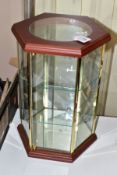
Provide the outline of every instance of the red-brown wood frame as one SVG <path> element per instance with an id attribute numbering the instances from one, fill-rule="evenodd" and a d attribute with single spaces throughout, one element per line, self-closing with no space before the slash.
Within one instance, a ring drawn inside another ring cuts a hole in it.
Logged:
<path id="1" fill-rule="evenodd" d="M 73 153 L 63 151 L 53 150 L 55 149 L 50 149 L 36 148 L 35 150 L 30 148 L 29 144 L 29 140 L 26 132 L 22 124 L 19 124 L 18 126 L 18 130 L 23 143 L 23 144 L 28 156 L 31 157 L 45 159 L 53 160 L 58 161 L 67 162 L 71 163 L 72 162 L 84 152 L 97 138 L 96 134 L 95 133 L 91 135 L 79 146 L 75 149 Z"/>
<path id="2" fill-rule="evenodd" d="M 84 16 L 65 15 L 59 14 L 43 13 L 43 14 L 36 16 L 26 20 L 20 22 L 13 25 L 12 30 L 17 40 L 20 44 L 24 51 L 34 53 L 50 54 L 54 55 L 71 56 L 75 57 L 80 58 L 90 52 L 104 44 L 110 40 L 111 38 L 110 34 L 98 23 L 96 23 L 94 19 Z M 51 18 L 53 17 L 59 17 L 74 19 L 85 23 L 91 27 L 92 31 L 91 35 L 89 36 L 91 39 L 91 41 L 84 44 L 80 42 L 76 41 L 69 41 L 65 42 L 57 41 L 53 41 L 42 39 L 33 35 L 29 30 L 30 25 L 35 22 L 35 21 L 40 20 L 47 18 Z"/>

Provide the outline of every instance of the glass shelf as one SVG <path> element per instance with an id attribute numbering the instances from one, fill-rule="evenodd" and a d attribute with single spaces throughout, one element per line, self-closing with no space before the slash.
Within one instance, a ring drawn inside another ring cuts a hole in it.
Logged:
<path id="1" fill-rule="evenodd" d="M 30 25 L 29 30 L 34 36 L 47 40 L 56 41 L 73 41 L 76 36 L 80 35 L 85 36 L 89 36 L 92 32 L 92 31 L 91 27 L 87 24 L 83 22 L 70 18 L 52 17 L 51 18 L 47 18 L 39 20 L 34 22 Z"/>
<path id="2" fill-rule="evenodd" d="M 42 110 L 37 112 L 37 113 L 33 115 L 33 124 L 39 124 L 39 123 L 44 125 L 45 124 L 56 125 L 68 127 L 72 127 L 72 119 L 73 111 L 62 110 L 52 109 L 45 109 L 47 108 L 43 109 Z M 91 129 L 89 125 L 87 124 L 90 122 L 90 118 L 88 117 L 89 115 L 90 117 L 90 113 L 92 111 L 88 111 L 90 112 L 88 113 L 83 116 L 87 115 L 87 116 L 86 118 L 81 115 L 77 113 L 77 116 L 79 116 L 79 125 L 83 123 L 85 123 L 86 124 L 88 129 L 91 131 Z"/>
<path id="3" fill-rule="evenodd" d="M 51 109 L 45 109 L 47 108 L 43 109 L 33 116 L 33 123 L 36 123 L 34 124 L 38 123 L 47 124 L 58 125 L 63 126 L 72 127 L 72 115 L 73 111 L 65 110 L 67 111 L 63 110 Z"/>
<path id="4" fill-rule="evenodd" d="M 70 147 L 70 143 L 72 126 L 72 113 L 62 110 L 50 109 L 43 109 L 42 111 L 38 112 L 38 114 L 33 116 L 33 136 L 34 134 L 33 140 L 33 144 L 37 146 L 37 147 L 50 148 L 64 150 L 69 151 Z M 77 141 L 78 139 L 77 146 L 81 144 L 84 140 L 85 138 L 91 134 L 91 130 L 89 122 L 84 120 L 82 116 L 79 116 L 78 128 L 77 127 L 76 134 L 78 129 L 81 133 L 80 138 L 77 135 Z M 86 132 L 81 132 L 83 131 L 85 131 Z M 90 119 L 89 121 L 90 122 Z"/>

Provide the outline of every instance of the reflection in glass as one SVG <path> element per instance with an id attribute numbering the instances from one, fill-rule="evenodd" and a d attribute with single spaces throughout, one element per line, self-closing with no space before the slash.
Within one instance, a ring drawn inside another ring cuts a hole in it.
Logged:
<path id="1" fill-rule="evenodd" d="M 33 86 L 32 90 L 33 112 L 33 124 L 32 122 L 33 130 L 33 145 L 36 145 L 38 147 L 63 150 L 70 151 L 70 147 L 72 127 L 72 120 L 74 104 L 75 86 L 75 81 L 74 77 L 76 77 L 76 67 L 77 59 L 75 58 L 66 58 L 59 56 L 38 55 L 34 55 L 32 59 L 33 60 L 32 71 L 32 78 Z M 37 65 L 38 69 L 35 69 Z M 54 68 L 53 65 L 53 60 L 54 62 Z"/>
<path id="2" fill-rule="evenodd" d="M 96 103 L 98 87 L 99 76 L 100 66 L 101 55 L 100 54 L 100 49 L 98 49 L 85 56 L 81 60 L 81 65 L 80 84 L 79 94 L 78 109 L 78 113 L 79 117 L 78 130 L 76 147 L 82 143 L 87 137 L 91 135 L 92 131 L 93 121 L 94 123 L 95 111 Z"/>
<path id="3" fill-rule="evenodd" d="M 20 77 L 20 91 L 21 89 L 20 98 L 20 103 L 21 115 L 22 123 L 29 137 L 29 141 L 31 138 L 31 144 L 33 148 L 37 147 L 68 151 L 71 152 L 71 142 L 72 136 L 75 136 L 74 141 L 74 149 L 80 145 L 84 140 L 90 136 L 92 132 L 92 128 L 94 120 L 94 114 L 96 102 L 99 77 L 100 53 L 98 49 L 91 53 L 81 59 L 61 56 L 57 56 L 37 54 L 33 54 L 29 55 L 23 52 L 19 52 L 24 54 L 20 56 L 20 67 L 19 71 Z M 75 103 L 75 98 L 76 94 L 78 96 L 77 109 L 74 117 Z M 76 81 L 79 76 L 79 82 L 78 89 L 76 89 Z M 81 63 L 79 67 L 77 66 L 80 59 Z M 31 60 L 31 64 L 29 67 L 29 58 Z M 32 102 L 32 107 L 30 104 L 30 97 Z M 29 136 L 30 130 L 32 135 Z M 79 123 L 74 123 L 75 120 Z M 30 82 L 32 86 L 30 89 Z M 30 66 L 32 70 L 30 72 Z M 80 70 L 78 72 L 77 68 Z"/>
<path id="4" fill-rule="evenodd" d="M 83 22 L 73 19 L 67 18 L 54 17 L 50 18 L 46 18 L 41 20 L 36 21 L 30 25 L 29 30 L 33 35 L 46 40 L 61 41 L 70 41 L 74 40 L 75 37 L 79 35 L 85 36 L 89 36 L 92 32 L 92 31 L 91 27 L 87 24 Z"/>
<path id="5" fill-rule="evenodd" d="M 18 56 L 19 60 L 18 59 L 19 63 L 19 84 L 20 92 L 22 92 L 18 95 L 20 95 L 19 99 L 20 98 L 19 102 L 20 104 L 19 103 L 20 107 L 20 114 L 22 121 L 22 123 L 26 131 L 27 135 L 29 135 L 29 106 L 28 91 L 29 84 L 28 79 L 28 69 L 27 64 L 28 54 L 24 52 L 20 46 L 19 44 L 18 46 L 18 52 L 19 58 Z"/>

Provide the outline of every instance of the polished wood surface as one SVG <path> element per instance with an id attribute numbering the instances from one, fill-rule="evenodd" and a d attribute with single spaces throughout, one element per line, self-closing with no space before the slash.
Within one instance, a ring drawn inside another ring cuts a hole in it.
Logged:
<path id="1" fill-rule="evenodd" d="M 24 128 L 22 124 L 19 124 L 18 126 L 18 130 L 24 146 L 28 156 L 36 158 L 48 159 L 58 161 L 68 162 L 72 162 L 78 157 L 82 154 L 82 152 L 86 150 L 97 138 L 96 134 L 93 134 L 86 139 L 81 145 L 76 148 L 72 154 L 69 152 L 61 151 L 50 149 L 37 148 L 34 150 L 35 149 L 30 149 L 29 144 L 29 140 Z"/>
<path id="2" fill-rule="evenodd" d="M 100 24 L 96 23 L 94 19 L 84 16 L 65 15 L 59 14 L 43 13 L 43 14 L 36 16 L 18 23 L 14 24 L 12 28 L 12 32 L 13 32 L 17 40 L 22 47 L 24 51 L 28 52 L 45 54 L 58 55 L 67 56 L 71 56 L 80 58 L 93 50 L 109 41 L 111 38 L 110 34 L 103 28 Z M 35 36 L 29 32 L 29 26 L 35 21 L 47 18 L 51 18 L 52 17 L 60 17 L 74 19 L 85 23 L 91 27 L 92 31 L 91 35 L 89 36 L 91 39 L 91 41 L 84 44 L 80 42 L 76 41 L 68 41 L 66 42 L 45 40 Z"/>

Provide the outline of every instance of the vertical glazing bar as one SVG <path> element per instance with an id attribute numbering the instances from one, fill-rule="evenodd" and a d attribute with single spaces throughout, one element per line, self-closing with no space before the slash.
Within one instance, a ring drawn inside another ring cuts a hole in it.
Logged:
<path id="1" fill-rule="evenodd" d="M 73 118 L 72 121 L 72 130 L 71 139 L 70 152 L 72 153 L 74 151 L 76 144 L 77 137 L 78 123 L 78 114 L 77 116 L 78 112 L 77 114 L 78 108 L 78 99 L 79 93 L 80 79 L 80 75 L 81 63 L 81 59 L 79 59 L 81 58 L 77 59 L 77 64 L 76 79 L 75 91 L 74 104 Z"/>
<path id="2" fill-rule="evenodd" d="M 94 133 L 96 128 L 97 123 L 97 119 L 96 114 L 97 116 L 97 107 L 99 94 L 100 84 L 101 80 L 102 70 L 104 60 L 105 46 L 104 44 L 101 48 L 101 57 L 99 71 L 99 76 L 98 85 L 97 89 L 98 87 L 97 91 L 96 96 L 94 103 L 94 114 L 93 115 L 94 119 L 93 120 L 92 133 Z"/>
<path id="3" fill-rule="evenodd" d="M 28 54 L 27 57 L 27 63 L 28 61 L 27 65 L 28 79 L 29 82 L 28 89 L 29 105 L 29 143 L 31 149 L 33 147 L 32 138 L 32 121 L 33 123 L 32 118 L 32 114 L 33 116 L 32 109 L 32 59 L 31 54 Z"/>
<path id="4" fill-rule="evenodd" d="M 43 57 L 44 74 L 44 85 L 43 100 L 43 104 L 44 108 L 48 108 L 48 89 L 49 91 L 48 87 L 49 89 L 48 84 L 48 58 L 45 54 Z M 44 110 L 43 126 L 43 148 L 45 145 L 45 138 L 44 140 L 45 136 L 45 125 L 46 127 L 45 123 L 47 122 L 48 118 L 48 111 L 46 110 Z"/>

